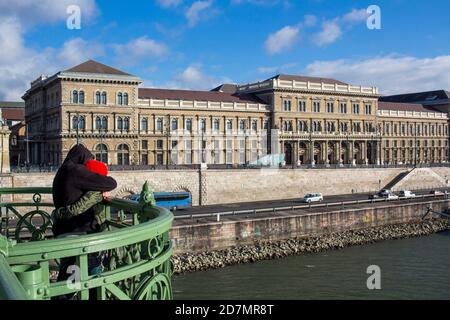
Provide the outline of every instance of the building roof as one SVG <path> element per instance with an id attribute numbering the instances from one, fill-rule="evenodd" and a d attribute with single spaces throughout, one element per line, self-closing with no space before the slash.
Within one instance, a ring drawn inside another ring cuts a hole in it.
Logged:
<path id="1" fill-rule="evenodd" d="M 236 93 L 237 89 L 238 86 L 234 84 L 223 84 L 211 90 L 212 91 L 220 92 L 231 93 Z"/>
<path id="2" fill-rule="evenodd" d="M 309 76 L 295 75 L 279 74 L 275 76 L 266 80 L 266 81 L 269 80 L 276 79 L 289 81 L 310 82 L 318 83 L 333 84 L 344 85 L 348 85 L 348 84 L 341 81 L 329 78 L 315 77 Z"/>
<path id="3" fill-rule="evenodd" d="M 111 67 L 93 60 L 89 60 L 87 61 L 69 69 L 68 69 L 63 72 L 85 73 L 102 74 L 118 75 L 131 76 L 131 75 L 120 70 Z"/>
<path id="4" fill-rule="evenodd" d="M 407 103 L 387 102 L 383 101 L 379 101 L 378 104 L 378 109 L 381 110 L 403 111 L 424 112 L 440 112 L 428 107 L 426 107 L 421 104 Z"/>
<path id="5" fill-rule="evenodd" d="M 450 98 L 450 92 L 443 90 L 437 90 L 433 91 L 422 92 L 403 94 L 380 97 L 380 101 L 394 102 L 409 103 L 434 104 L 439 104 L 440 101 L 448 101 Z"/>
<path id="6" fill-rule="evenodd" d="M 23 102 L 18 102 L 4 101 L 0 101 L 0 107 L 1 109 L 6 108 L 23 108 L 25 107 L 25 103 Z"/>
<path id="7" fill-rule="evenodd" d="M 17 121 L 24 120 L 25 116 L 25 114 L 24 109 L 18 108 L 1 108 L 1 115 L 3 119 Z"/>
<path id="8" fill-rule="evenodd" d="M 174 100 L 201 101 L 239 103 L 259 103 L 264 104 L 264 102 L 255 96 L 248 94 L 237 95 L 237 94 L 227 92 L 211 91 L 202 91 L 180 90 L 165 89 L 145 88 L 139 88 L 139 98 L 144 99 L 163 99 Z"/>

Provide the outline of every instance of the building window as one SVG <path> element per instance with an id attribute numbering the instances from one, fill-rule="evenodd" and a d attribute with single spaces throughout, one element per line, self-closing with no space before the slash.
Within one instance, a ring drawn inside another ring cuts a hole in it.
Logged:
<path id="1" fill-rule="evenodd" d="M 72 103 L 77 104 L 78 104 L 79 101 L 78 96 L 78 91 L 74 90 L 72 94 Z"/>
<path id="2" fill-rule="evenodd" d="M 106 92 L 102 92 L 102 98 L 101 100 L 102 104 L 106 105 L 107 103 L 107 94 Z"/>
<path id="3" fill-rule="evenodd" d="M 220 127 L 220 124 L 219 119 L 214 119 L 213 122 L 213 130 L 215 131 L 219 131 Z"/>
<path id="4" fill-rule="evenodd" d="M 257 120 L 252 120 L 252 125 L 251 126 L 253 131 L 256 132 L 257 130 Z"/>
<path id="5" fill-rule="evenodd" d="M 85 117 L 84 116 L 80 116 L 79 118 L 78 116 L 78 128 L 82 130 L 85 130 L 86 126 L 86 125 Z"/>
<path id="6" fill-rule="evenodd" d="M 146 131 L 148 131 L 148 119 L 146 118 L 142 118 L 141 121 L 141 130 Z"/>
<path id="7" fill-rule="evenodd" d="M 334 122 L 327 122 L 327 132 L 334 132 L 335 130 L 335 126 Z"/>
<path id="8" fill-rule="evenodd" d="M 118 165 L 128 165 L 130 164 L 129 159 L 129 149 L 128 145 L 124 144 L 122 144 L 118 146 L 117 155 L 117 159 Z"/>
<path id="9" fill-rule="evenodd" d="M 161 118 L 157 118 L 156 123 L 156 130 L 159 131 L 163 131 L 163 119 Z"/>
<path id="10" fill-rule="evenodd" d="M 341 103 L 340 106 L 340 113 L 345 114 L 347 113 L 347 104 L 345 103 Z"/>
<path id="11" fill-rule="evenodd" d="M 161 150 L 163 149 L 163 140 L 157 140 L 156 147 L 156 149 Z"/>
<path id="12" fill-rule="evenodd" d="M 124 93 L 123 98 L 123 103 L 124 105 L 128 105 L 129 104 L 129 100 L 128 93 Z"/>
<path id="13" fill-rule="evenodd" d="M 232 120 L 227 120 L 226 123 L 226 129 L 231 131 L 232 129 Z"/>
<path id="14" fill-rule="evenodd" d="M 342 123 L 341 121 L 340 126 L 340 131 L 343 132 L 347 132 L 348 130 L 348 124 L 346 123 Z"/>
<path id="15" fill-rule="evenodd" d="M 102 116 L 101 124 L 101 128 L 105 130 L 109 129 L 108 128 L 108 119 L 105 115 L 103 118 Z"/>
<path id="16" fill-rule="evenodd" d="M 264 120 L 263 127 L 264 130 L 268 130 L 269 125 L 269 121 L 268 120 Z"/>
<path id="17" fill-rule="evenodd" d="M 287 100 L 287 99 L 283 101 L 283 111 L 286 112 L 290 112 L 291 110 L 291 104 L 292 104 L 291 100 Z"/>
<path id="18" fill-rule="evenodd" d="M 353 104 L 353 113 L 355 114 L 359 114 L 360 112 L 359 104 Z"/>
<path id="19" fill-rule="evenodd" d="M 156 165 L 163 165 L 163 154 L 158 153 L 156 156 Z"/>
<path id="20" fill-rule="evenodd" d="M 171 121 L 171 128 L 173 131 L 178 130 L 178 119 L 174 118 Z"/>
<path id="21" fill-rule="evenodd" d="M 192 164 L 192 141 L 190 140 L 186 140 L 185 143 L 185 164 Z"/>
<path id="22" fill-rule="evenodd" d="M 185 130 L 189 131 L 190 133 L 192 130 L 192 119 L 186 119 L 185 122 Z"/>
<path id="23" fill-rule="evenodd" d="M 334 113 L 334 103 L 330 102 L 328 102 L 327 105 L 327 112 L 330 113 Z"/>
<path id="24" fill-rule="evenodd" d="M 123 96 L 121 92 L 119 92 L 117 96 L 117 103 L 118 105 L 122 105 L 123 103 Z"/>
<path id="25" fill-rule="evenodd" d="M 293 130 L 293 128 L 292 121 L 283 121 L 282 128 L 283 126 L 283 131 L 290 132 L 294 131 Z"/>
<path id="26" fill-rule="evenodd" d="M 302 101 L 304 100 L 300 101 L 299 100 L 298 111 L 301 112 L 306 112 L 306 101 Z"/>
<path id="27" fill-rule="evenodd" d="M 241 131 L 245 130 L 246 126 L 245 124 L 245 120 L 240 120 L 239 123 L 239 130 Z"/>
<path id="28" fill-rule="evenodd" d="M 316 101 L 314 101 L 313 104 L 313 112 L 319 113 L 320 111 L 320 102 Z"/>
<path id="29" fill-rule="evenodd" d="M 127 116 L 125 119 L 124 117 L 124 122 L 123 127 L 124 125 L 124 130 L 128 131 L 129 129 L 129 119 Z"/>
<path id="30" fill-rule="evenodd" d="M 148 140 L 142 140 L 142 150 L 147 150 L 148 148 Z"/>
<path id="31" fill-rule="evenodd" d="M 226 163 L 228 164 L 232 164 L 233 162 L 233 140 L 227 140 L 226 143 Z"/>
<path id="32" fill-rule="evenodd" d="M 298 126 L 298 130 L 302 132 L 306 132 L 307 130 L 307 125 L 305 121 L 299 121 Z"/>
<path id="33" fill-rule="evenodd" d="M 122 130 L 123 128 L 123 119 L 120 117 L 118 117 L 117 120 L 117 128 L 118 130 Z"/>
<path id="34" fill-rule="evenodd" d="M 321 122 L 317 121 L 314 121 L 313 124 L 313 132 L 321 132 L 322 130 L 321 126 Z"/>
<path id="35" fill-rule="evenodd" d="M 95 159 L 104 163 L 108 163 L 108 149 L 106 145 L 104 144 L 98 144 L 95 149 L 94 151 Z"/>
<path id="36" fill-rule="evenodd" d="M 205 131 L 206 133 L 206 120 L 204 119 L 200 119 L 199 124 L 200 124 L 199 128 L 200 126 L 200 131 L 204 133 Z"/>
<path id="37" fill-rule="evenodd" d="M 372 114 L 372 106 L 370 104 L 366 104 L 365 107 L 365 112 L 367 115 Z"/>
<path id="38" fill-rule="evenodd" d="M 100 92 L 96 92 L 95 96 L 96 98 L 96 104 L 99 104 L 97 105 L 101 104 L 101 94 Z"/>

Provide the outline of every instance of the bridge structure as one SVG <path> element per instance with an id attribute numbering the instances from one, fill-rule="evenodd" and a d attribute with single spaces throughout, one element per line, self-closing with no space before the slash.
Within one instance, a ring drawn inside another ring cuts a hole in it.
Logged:
<path id="1" fill-rule="evenodd" d="M 0 188 L 0 299 L 8 300 L 40 300 L 61 299 L 86 300 L 90 299 L 111 300 L 167 300 L 172 299 L 171 277 L 173 268 L 171 264 L 172 248 L 169 233 L 173 218 L 172 212 L 156 206 L 148 182 L 142 188 L 140 203 L 137 203 L 122 199 L 111 199 L 105 200 L 106 229 L 100 233 L 88 234 L 67 234 L 54 238 L 51 231 L 53 203 L 45 200 L 52 192 L 51 188 Z M 68 268 L 67 280 L 58 281 L 61 259 L 72 258 L 75 263 Z M 94 273 L 89 262 L 92 257 L 101 257 L 102 264 Z"/>

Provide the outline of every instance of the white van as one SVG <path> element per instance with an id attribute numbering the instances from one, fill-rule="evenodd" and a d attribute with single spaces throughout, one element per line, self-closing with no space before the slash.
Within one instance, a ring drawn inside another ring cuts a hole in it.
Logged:
<path id="1" fill-rule="evenodd" d="M 405 198 L 413 198 L 417 196 L 415 194 L 408 190 L 402 190 L 401 192 L 400 190 L 399 196 Z"/>
<path id="2" fill-rule="evenodd" d="M 307 194 L 303 199 L 304 202 L 309 203 L 315 202 L 319 202 L 323 201 L 323 195 L 320 193 L 314 193 L 310 194 Z"/>

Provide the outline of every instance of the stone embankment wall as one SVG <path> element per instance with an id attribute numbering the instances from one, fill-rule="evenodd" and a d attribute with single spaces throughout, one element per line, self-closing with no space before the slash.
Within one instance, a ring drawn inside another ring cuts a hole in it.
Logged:
<path id="1" fill-rule="evenodd" d="M 228 170 L 206 170 L 200 171 L 194 170 L 128 171 L 114 171 L 110 173 L 118 182 L 119 187 L 112 195 L 122 196 L 132 192 L 139 192 L 144 182 L 148 180 L 154 191 L 189 191 L 193 195 L 193 205 L 200 205 L 284 199 L 301 197 L 310 192 L 321 192 L 325 195 L 348 194 L 355 192 L 375 192 L 389 183 L 407 169 L 403 168 L 373 169 L 328 169 L 306 170 L 296 169 Z M 434 188 L 447 186 L 450 175 L 450 168 L 438 168 L 416 169 L 415 174 L 406 175 L 404 179 L 398 183 L 398 187 L 406 189 Z M 17 174 L 10 174 L 0 175 L 0 187 L 22 187 L 51 186 L 54 173 L 35 173 Z"/>
<path id="2" fill-rule="evenodd" d="M 338 210 L 329 212 L 301 214 L 283 213 L 278 213 L 274 216 L 263 218 L 252 218 L 232 219 L 228 221 L 204 223 L 190 223 L 172 227 L 171 234 L 175 254 L 182 254 L 188 252 L 199 252 L 219 250 L 241 246 L 254 245 L 262 241 L 276 241 L 349 231 L 400 224 L 422 222 L 422 217 L 430 206 L 436 211 L 440 212 L 449 208 L 449 200 L 437 200 L 437 201 L 395 204 L 391 204 L 375 207 L 368 206 L 356 209 Z"/>

